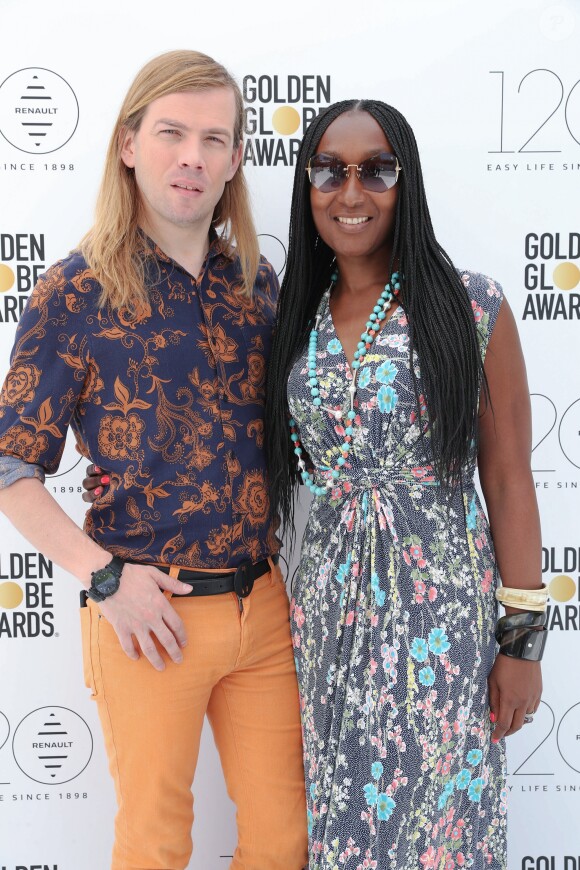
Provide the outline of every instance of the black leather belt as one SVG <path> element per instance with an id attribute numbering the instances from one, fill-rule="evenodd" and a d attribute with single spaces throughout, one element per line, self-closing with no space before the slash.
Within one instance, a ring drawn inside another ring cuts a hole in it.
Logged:
<path id="1" fill-rule="evenodd" d="M 179 568 L 179 573 L 177 579 L 191 586 L 191 592 L 175 596 L 180 598 L 185 597 L 222 594 L 234 591 L 239 598 L 246 598 L 252 590 L 254 582 L 272 569 L 267 558 L 256 563 L 244 562 L 233 571 L 221 573 L 211 573 L 200 571 L 193 571 Z M 164 573 L 169 574 L 171 568 L 155 566 Z M 271 557 L 273 563 L 277 564 L 279 560 L 278 554 Z"/>
<path id="2" fill-rule="evenodd" d="M 179 568 L 179 573 L 177 579 L 191 586 L 191 592 L 175 596 L 180 598 L 198 596 L 222 594 L 234 591 L 240 600 L 246 597 L 251 593 L 255 581 L 271 570 L 269 560 L 265 559 L 256 563 L 244 562 L 234 570 L 222 573 L 210 573 L 202 571 L 195 571 Z M 87 599 L 86 590 L 81 591 L 81 607 L 86 607 Z M 169 566 L 159 566 L 154 566 L 167 575 L 170 571 Z M 271 557 L 272 564 L 278 564 L 280 555 L 276 554 Z M 147 564 L 135 562 L 131 564 Z"/>

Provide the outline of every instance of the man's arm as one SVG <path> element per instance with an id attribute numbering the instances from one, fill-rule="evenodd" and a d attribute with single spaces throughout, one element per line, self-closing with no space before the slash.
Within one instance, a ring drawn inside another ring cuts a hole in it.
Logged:
<path id="1" fill-rule="evenodd" d="M 164 664 L 153 640 L 154 635 L 175 663 L 182 661 L 181 647 L 186 645 L 186 636 L 182 621 L 160 589 L 179 594 L 189 591 L 190 587 L 151 566 L 124 564 L 119 591 L 99 605 L 104 616 L 114 627 L 123 649 L 131 659 L 139 658 L 138 647 L 157 670 L 164 670 Z M 107 565 L 111 560 L 111 555 L 91 539 L 73 522 L 39 480 L 32 478 L 22 478 L 0 491 L 0 510 L 35 548 L 61 567 L 78 578 L 86 589 L 91 585 L 91 573 Z"/>
<path id="2" fill-rule="evenodd" d="M 74 259 L 54 264 L 37 282 L 18 324 L 10 367 L 0 393 L 0 453 L 5 460 L 0 469 L 0 509 L 36 548 L 78 578 L 86 588 L 90 585 L 91 573 L 108 564 L 112 557 L 74 524 L 41 483 L 43 473 L 53 473 L 58 467 L 68 427 L 77 405 L 88 369 L 89 345 L 80 339 L 73 355 L 67 335 L 84 335 L 84 325 L 77 319 L 87 301 L 79 297 L 78 306 L 70 303 L 69 295 L 79 295 L 72 280 L 79 265 Z M 186 643 L 182 622 L 160 589 L 182 594 L 190 588 L 152 567 L 125 565 L 119 590 L 100 605 L 102 612 L 115 629 L 125 652 L 133 659 L 139 656 L 133 636 L 144 654 L 158 670 L 163 668 L 163 661 L 152 639 L 153 633 L 175 662 L 181 659 L 180 645 Z"/>

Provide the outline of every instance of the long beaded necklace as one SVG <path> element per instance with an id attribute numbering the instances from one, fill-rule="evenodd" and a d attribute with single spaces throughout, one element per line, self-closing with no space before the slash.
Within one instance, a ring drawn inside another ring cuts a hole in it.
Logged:
<path id="1" fill-rule="evenodd" d="M 348 410 L 344 408 L 337 410 L 322 406 L 317 371 L 317 344 L 320 322 L 329 303 L 330 294 L 338 279 L 338 274 L 335 270 L 331 276 L 331 282 L 325 293 L 309 337 L 308 356 L 308 385 L 314 406 L 327 411 L 339 422 L 346 418 L 344 442 L 338 449 L 339 454 L 333 468 L 328 468 L 329 473 L 323 486 L 315 482 L 314 474 L 308 470 L 302 455 L 303 451 L 300 440 L 297 425 L 294 419 L 289 420 L 292 442 L 303 482 L 314 496 L 321 497 L 335 488 L 337 497 L 342 497 L 342 490 L 336 483 L 345 464 L 352 446 L 353 428 L 357 416 L 354 405 L 358 372 L 380 329 L 394 298 L 400 290 L 399 274 L 395 272 L 391 277 L 390 282 L 386 284 L 373 309 L 358 342 L 351 365 L 352 379 L 348 390 L 349 398 L 346 403 Z"/>

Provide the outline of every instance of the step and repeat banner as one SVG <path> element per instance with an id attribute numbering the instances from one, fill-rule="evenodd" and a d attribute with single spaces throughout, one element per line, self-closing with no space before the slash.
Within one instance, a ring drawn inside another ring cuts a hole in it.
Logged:
<path id="1" fill-rule="evenodd" d="M 3 378 L 18 319 L 39 273 L 74 247 L 89 226 L 107 142 L 120 103 L 136 71 L 152 56 L 174 48 L 196 48 L 218 58 L 236 75 L 246 102 L 245 170 L 250 184 L 262 250 L 282 275 L 285 266 L 290 195 L 297 147 L 308 122 L 331 102 L 352 97 L 375 97 L 394 104 L 409 118 L 419 141 L 432 216 L 441 241 L 457 265 L 486 273 L 502 283 L 521 332 L 533 409 L 533 467 L 543 526 L 543 579 L 550 586 L 549 641 L 544 668 L 545 693 L 535 723 L 509 739 L 509 870 L 580 870 L 580 592 L 580 3 L 502 0 L 476 6 L 468 2 L 421 0 L 318 4 L 301 0 L 276 7 L 264 0 L 204 5 L 177 0 L 116 3 L 104 0 L 92 7 L 66 0 L 52 3 L 0 0 L 0 373 Z M 108 868 L 115 806 L 96 712 L 82 681 L 77 582 L 32 548 L 0 516 L 0 870 L 104 870 Z M 196 801 L 195 848 L 190 869 L 227 870 L 235 843 L 235 821 L 210 733 L 206 729 L 194 789 Z M 47 487 L 80 525 L 84 516 L 80 489 L 85 465 L 68 442 L 58 473 L 47 479 Z M 25 102 L 31 88 L 49 99 Z"/>

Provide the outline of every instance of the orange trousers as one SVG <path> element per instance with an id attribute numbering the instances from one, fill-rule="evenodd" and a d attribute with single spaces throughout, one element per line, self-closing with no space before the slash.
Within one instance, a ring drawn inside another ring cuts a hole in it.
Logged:
<path id="1" fill-rule="evenodd" d="M 97 704 L 118 802 L 111 870 L 185 870 L 192 852 L 193 795 L 191 791 L 198 755 L 204 715 L 208 716 L 219 752 L 229 794 L 237 809 L 238 844 L 229 870 L 302 870 L 307 864 L 307 822 L 298 695 L 290 633 L 288 597 L 278 566 L 258 579 L 241 612 L 235 593 L 185 598 L 173 597 L 171 601 L 185 623 L 188 640 L 182 664 L 176 665 L 165 655 L 166 670 L 158 673 L 144 657 L 134 662 L 124 655 L 114 630 L 91 601 L 82 611 L 83 652 L 86 681 Z"/>

